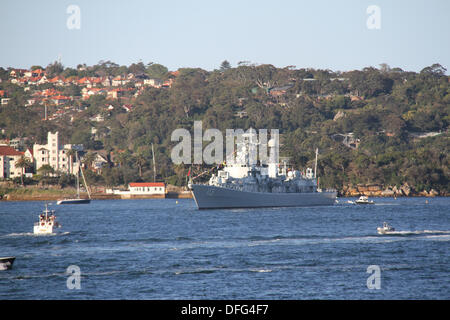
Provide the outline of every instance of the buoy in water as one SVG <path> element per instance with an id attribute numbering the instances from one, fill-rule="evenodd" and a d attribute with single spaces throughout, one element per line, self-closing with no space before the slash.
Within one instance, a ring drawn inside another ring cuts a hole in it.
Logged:
<path id="1" fill-rule="evenodd" d="M 176 200 L 176 204 L 178 204 L 178 200 Z"/>

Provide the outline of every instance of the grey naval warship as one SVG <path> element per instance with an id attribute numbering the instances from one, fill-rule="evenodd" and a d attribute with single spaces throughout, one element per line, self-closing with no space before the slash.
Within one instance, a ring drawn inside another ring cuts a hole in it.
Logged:
<path id="1" fill-rule="evenodd" d="M 234 164 L 225 164 L 224 168 L 211 176 L 207 184 L 195 184 L 191 181 L 189 185 L 198 209 L 241 208 L 318 206 L 323 205 L 334 205 L 337 194 L 336 190 L 322 190 L 318 188 L 316 176 L 317 164 L 317 149 L 315 169 L 307 168 L 303 173 L 296 170 L 288 170 L 285 163 L 281 166 L 277 163 L 270 163 L 260 166 L 249 164 L 248 152 L 249 152 L 248 139 L 239 146 Z M 269 149 L 275 145 L 269 141 Z"/>

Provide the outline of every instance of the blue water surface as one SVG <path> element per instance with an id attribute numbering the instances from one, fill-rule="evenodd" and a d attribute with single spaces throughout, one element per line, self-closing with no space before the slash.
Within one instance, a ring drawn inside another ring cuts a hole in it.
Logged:
<path id="1" fill-rule="evenodd" d="M 87 205 L 52 205 L 62 226 L 56 235 L 32 235 L 33 226 L 44 206 L 44 202 L 0 202 L 0 256 L 16 256 L 12 270 L 0 271 L 0 299 L 347 299 L 450 299 L 450 293 L 450 241 L 450 198 L 414 198 L 375 198 L 376 205 L 352 205 L 342 198 L 335 206 L 319 207 L 228 210 L 197 210 L 192 199 L 96 200 Z M 380 267 L 379 288 L 368 289 L 368 278 L 375 275 L 366 271 L 372 265 Z M 80 269 L 80 289 L 69 289 L 73 274 L 66 273 L 68 267 L 74 265 Z M 400 232 L 394 235 L 377 235 L 376 228 L 386 220 Z"/>

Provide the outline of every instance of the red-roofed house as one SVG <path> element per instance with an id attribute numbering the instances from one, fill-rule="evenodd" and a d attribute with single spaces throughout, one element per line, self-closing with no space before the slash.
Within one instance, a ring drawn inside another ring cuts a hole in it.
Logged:
<path id="1" fill-rule="evenodd" d="M 27 72 L 27 69 L 13 69 L 10 73 L 10 77 L 12 77 L 16 78 L 21 76 L 24 75 L 25 72 Z"/>
<path id="2" fill-rule="evenodd" d="M 113 86 L 123 86 L 127 84 L 130 80 L 125 77 L 117 76 L 112 79 L 111 84 Z"/>
<path id="3" fill-rule="evenodd" d="M 37 95 L 38 94 L 44 97 L 47 97 L 61 95 L 62 93 L 63 92 L 50 88 L 42 91 L 41 92 L 37 91 Z"/>
<path id="4" fill-rule="evenodd" d="M 128 184 L 129 190 L 121 190 L 107 189 L 105 193 L 120 195 L 122 199 L 137 198 L 165 198 L 166 190 L 165 183 L 161 182 L 133 182 Z"/>
<path id="5" fill-rule="evenodd" d="M 103 80 L 102 81 L 101 83 L 104 87 L 108 87 L 112 85 L 112 81 L 111 81 L 110 77 L 105 77 L 101 79 Z"/>
<path id="6" fill-rule="evenodd" d="M 102 84 L 102 78 L 97 77 L 94 77 L 90 78 L 90 80 L 93 86 L 98 86 Z"/>
<path id="7" fill-rule="evenodd" d="M 76 76 L 71 76 L 64 79 L 64 81 L 66 85 L 73 84 L 78 84 L 78 77 Z"/>
<path id="8" fill-rule="evenodd" d="M 89 99 L 91 96 L 96 95 L 102 94 L 106 94 L 106 90 L 102 88 L 90 88 L 86 87 L 81 90 L 82 98 L 85 100 Z"/>
<path id="9" fill-rule="evenodd" d="M 163 82 L 162 87 L 171 88 L 174 81 L 174 79 L 173 78 L 169 78 L 169 79 Z"/>
<path id="10" fill-rule="evenodd" d="M 135 182 L 133 183 L 129 183 L 129 186 L 130 194 L 135 195 L 164 195 L 165 193 L 165 183 L 161 182 Z"/>
<path id="11" fill-rule="evenodd" d="M 91 83 L 89 79 L 90 78 L 84 77 L 78 80 L 78 85 L 91 85 Z"/>
<path id="12" fill-rule="evenodd" d="M 40 69 L 36 69 L 32 71 L 32 76 L 36 77 L 39 76 L 43 76 L 44 74 L 44 70 L 43 70 L 39 68 Z"/>
<path id="13" fill-rule="evenodd" d="M 37 76 L 39 77 L 32 77 L 27 79 L 28 84 L 33 85 L 41 84 L 46 82 L 46 78 L 45 77 L 41 77 Z"/>
<path id="14" fill-rule="evenodd" d="M 107 98 L 112 99 L 117 99 L 120 97 L 124 96 L 125 93 L 131 91 L 131 88 L 127 89 L 121 88 L 117 88 L 115 89 L 111 89 L 107 91 Z"/>
<path id="15" fill-rule="evenodd" d="M 163 81 L 159 79 L 144 79 L 143 82 L 144 85 L 148 85 L 157 88 L 161 88 Z"/>
<path id="16" fill-rule="evenodd" d="M 51 98 L 52 102 L 56 105 L 61 105 L 66 103 L 72 100 L 71 99 L 71 98 L 66 96 L 58 95 L 56 96 L 52 96 Z"/>
<path id="17" fill-rule="evenodd" d="M 64 85 L 65 83 L 65 82 L 64 78 L 59 76 L 55 76 L 54 78 L 48 80 L 48 82 L 56 85 Z"/>
<path id="18" fill-rule="evenodd" d="M 33 149 L 31 148 L 27 148 L 27 149 L 24 153 L 25 157 L 29 159 L 31 161 L 33 161 Z"/>
<path id="19" fill-rule="evenodd" d="M 0 178 L 6 179 L 11 178 L 20 177 L 22 172 L 22 168 L 16 167 L 15 163 L 20 157 L 24 155 L 24 153 L 16 150 L 9 146 L 0 146 Z"/>

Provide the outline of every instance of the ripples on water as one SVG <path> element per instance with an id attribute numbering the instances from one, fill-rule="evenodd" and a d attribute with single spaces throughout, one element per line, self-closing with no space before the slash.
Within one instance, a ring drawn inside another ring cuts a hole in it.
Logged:
<path id="1" fill-rule="evenodd" d="M 428 205 L 423 198 L 409 199 L 376 199 L 376 206 L 358 206 L 346 204 L 346 199 L 331 207 L 197 211 L 192 200 L 120 200 L 93 201 L 88 205 L 54 206 L 58 220 L 63 225 L 58 235 L 32 235 L 32 227 L 43 207 L 43 202 L 0 202 L 0 256 L 17 256 L 13 269 L 0 272 L 0 299 L 7 299 L 446 299 L 450 298 L 449 277 L 449 243 L 450 237 L 449 200 L 445 198 L 433 198 Z M 368 265 L 379 265 L 381 269 L 381 290 L 369 290 L 366 286 Z M 81 271 L 81 290 L 69 290 L 66 285 L 67 277 L 66 270 L 69 265 L 78 265 Z M 395 234 L 377 235 L 376 228 L 385 220 L 398 230 Z"/>

